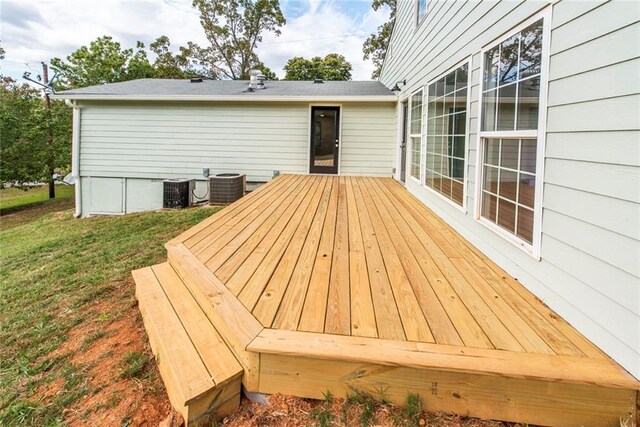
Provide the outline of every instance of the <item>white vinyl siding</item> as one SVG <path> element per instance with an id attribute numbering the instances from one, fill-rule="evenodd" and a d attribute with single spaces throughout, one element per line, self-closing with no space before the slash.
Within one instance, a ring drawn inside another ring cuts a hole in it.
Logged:
<path id="1" fill-rule="evenodd" d="M 81 176 L 121 177 L 159 179 L 181 177 L 202 179 L 202 168 L 209 168 L 211 173 L 241 172 L 247 174 L 248 181 L 266 182 L 271 178 L 274 170 L 284 173 L 307 173 L 309 150 L 309 103 L 260 103 L 256 104 L 238 103 L 116 103 L 89 103 L 82 107 L 80 166 Z M 391 103 L 344 103 L 342 107 L 341 173 L 391 176 L 394 165 L 393 158 L 395 144 L 395 105 Z"/>
<path id="2" fill-rule="evenodd" d="M 432 192 L 408 179 L 407 188 L 487 255 L 505 269 L 634 375 L 640 377 L 640 265 L 637 255 L 640 250 L 640 75 L 637 71 L 640 64 L 640 3 L 620 0 L 579 2 L 562 0 L 549 5 L 538 2 L 432 2 L 422 25 L 415 29 L 415 8 L 412 2 L 399 2 L 396 14 L 396 27 L 392 36 L 394 55 L 384 63 L 381 81 L 390 88 L 397 81 L 408 80 L 400 95 L 401 99 L 423 87 L 467 57 L 472 56 L 470 95 L 466 204 L 475 207 L 479 101 L 482 48 L 501 41 L 501 37 L 546 7 L 552 7 L 545 145 L 540 252 L 540 261 L 536 260 Z"/>
<path id="3" fill-rule="evenodd" d="M 363 103 L 345 103 L 341 107 L 342 120 L 340 160 L 340 174 L 347 175 L 362 175 L 388 177 L 392 175 L 395 164 L 396 134 L 396 106 L 392 103 L 369 104 Z"/>
<path id="4" fill-rule="evenodd" d="M 113 176 L 162 179 L 182 177 L 189 178 L 202 178 L 202 168 L 210 168 L 211 173 L 246 172 L 248 181 L 266 181 L 271 178 L 273 170 L 294 173 L 307 173 L 308 143 L 308 105 L 288 105 L 206 104 L 150 103 L 140 104 L 124 103 L 119 104 L 90 104 L 82 108 L 80 164 L 81 176 Z"/>

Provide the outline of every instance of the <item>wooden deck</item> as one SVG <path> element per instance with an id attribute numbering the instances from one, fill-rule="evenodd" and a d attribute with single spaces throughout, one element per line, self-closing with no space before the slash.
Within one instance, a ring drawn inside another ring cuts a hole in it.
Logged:
<path id="1" fill-rule="evenodd" d="M 243 385 L 253 391 L 287 393 L 307 397 L 320 397 L 328 388 L 335 394 L 363 392 L 402 404 L 408 392 L 419 392 L 429 410 L 443 410 L 484 417 L 543 424 L 580 424 L 615 425 L 623 417 L 634 417 L 638 382 L 550 309 L 464 239 L 392 179 L 353 177 L 282 175 L 168 243 L 168 260 L 243 367 Z"/>

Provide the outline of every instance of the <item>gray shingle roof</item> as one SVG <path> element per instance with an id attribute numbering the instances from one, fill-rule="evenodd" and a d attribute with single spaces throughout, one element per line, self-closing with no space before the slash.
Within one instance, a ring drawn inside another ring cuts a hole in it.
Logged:
<path id="1" fill-rule="evenodd" d="M 249 85 L 248 81 L 236 80 L 204 80 L 199 83 L 193 83 L 188 80 L 164 79 L 140 79 L 124 82 L 100 85 L 60 92 L 54 96 L 58 98 L 75 99 L 89 99 L 96 97 L 101 99 L 118 98 L 134 99 L 138 98 L 159 99 L 170 97 L 195 99 L 200 98 L 204 99 L 231 98 L 246 99 L 250 97 L 258 99 L 281 98 L 338 98 L 361 97 L 381 98 L 388 97 L 390 101 L 395 99 L 395 94 L 378 81 L 326 81 L 322 83 L 314 83 L 310 81 L 265 81 L 265 89 L 259 89 L 253 92 L 248 91 Z"/>

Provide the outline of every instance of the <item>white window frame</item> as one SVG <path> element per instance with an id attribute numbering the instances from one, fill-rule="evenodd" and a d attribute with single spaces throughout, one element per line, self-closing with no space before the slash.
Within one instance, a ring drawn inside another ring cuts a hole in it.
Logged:
<path id="1" fill-rule="evenodd" d="M 469 151 L 470 139 L 469 141 L 471 116 L 470 112 L 471 98 L 472 56 L 470 56 L 465 59 L 430 81 L 425 85 L 423 93 L 423 107 L 426 99 L 428 104 L 428 94 L 429 86 L 444 77 L 451 72 L 467 63 L 468 69 L 467 96 L 466 109 L 465 140 L 464 172 L 463 179 L 463 205 L 459 205 L 439 192 L 426 185 L 426 168 L 426 160 L 427 152 L 426 147 L 428 139 L 428 131 L 427 124 L 429 119 L 428 114 L 428 106 L 424 109 L 425 113 L 424 117 L 424 134 L 423 138 L 424 144 L 424 149 L 422 153 L 423 160 L 421 160 L 421 185 L 429 191 L 456 208 L 466 214 L 467 210 L 468 171 Z"/>
<path id="2" fill-rule="evenodd" d="M 542 235 L 542 223 L 544 175 L 544 166 L 546 134 L 547 101 L 549 66 L 549 50 L 551 38 L 552 12 L 552 6 L 547 6 L 508 32 L 493 40 L 482 48 L 480 54 L 480 81 L 478 102 L 476 158 L 475 211 L 475 218 L 478 222 L 535 258 L 540 261 L 540 251 Z M 540 84 L 538 119 L 538 126 L 536 131 L 494 131 L 488 132 L 482 131 L 482 111 L 484 84 L 485 53 L 497 45 L 541 19 L 543 19 Z M 492 138 L 513 139 L 537 139 L 536 168 L 533 238 L 532 245 L 492 222 L 482 217 L 481 212 L 482 203 L 483 157 L 484 147 L 483 140 Z"/>
<path id="3" fill-rule="evenodd" d="M 409 107 L 408 113 L 409 111 L 408 148 L 409 148 L 408 157 L 409 162 L 407 163 L 408 169 L 408 175 L 405 176 L 405 180 L 409 179 L 418 185 L 422 185 L 423 179 L 423 167 L 424 151 L 423 147 L 424 141 L 425 112 L 424 103 L 425 86 L 421 86 L 410 94 L 408 103 Z M 422 105 L 421 106 L 421 114 L 420 133 L 418 134 L 411 133 L 411 120 L 413 108 L 413 97 L 419 92 L 421 92 Z M 413 138 L 420 136 L 419 178 L 412 175 L 413 157 Z"/>

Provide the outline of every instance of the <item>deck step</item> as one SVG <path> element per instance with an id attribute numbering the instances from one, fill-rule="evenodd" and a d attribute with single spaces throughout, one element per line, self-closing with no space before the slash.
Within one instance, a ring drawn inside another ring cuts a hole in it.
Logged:
<path id="1" fill-rule="evenodd" d="M 168 263 L 162 263 L 154 266 L 132 271 L 136 286 L 136 295 L 150 343 L 171 402 L 175 409 L 182 414 L 187 425 L 199 425 L 212 419 L 225 417 L 239 407 L 243 369 L 206 316 L 172 266 Z"/>

